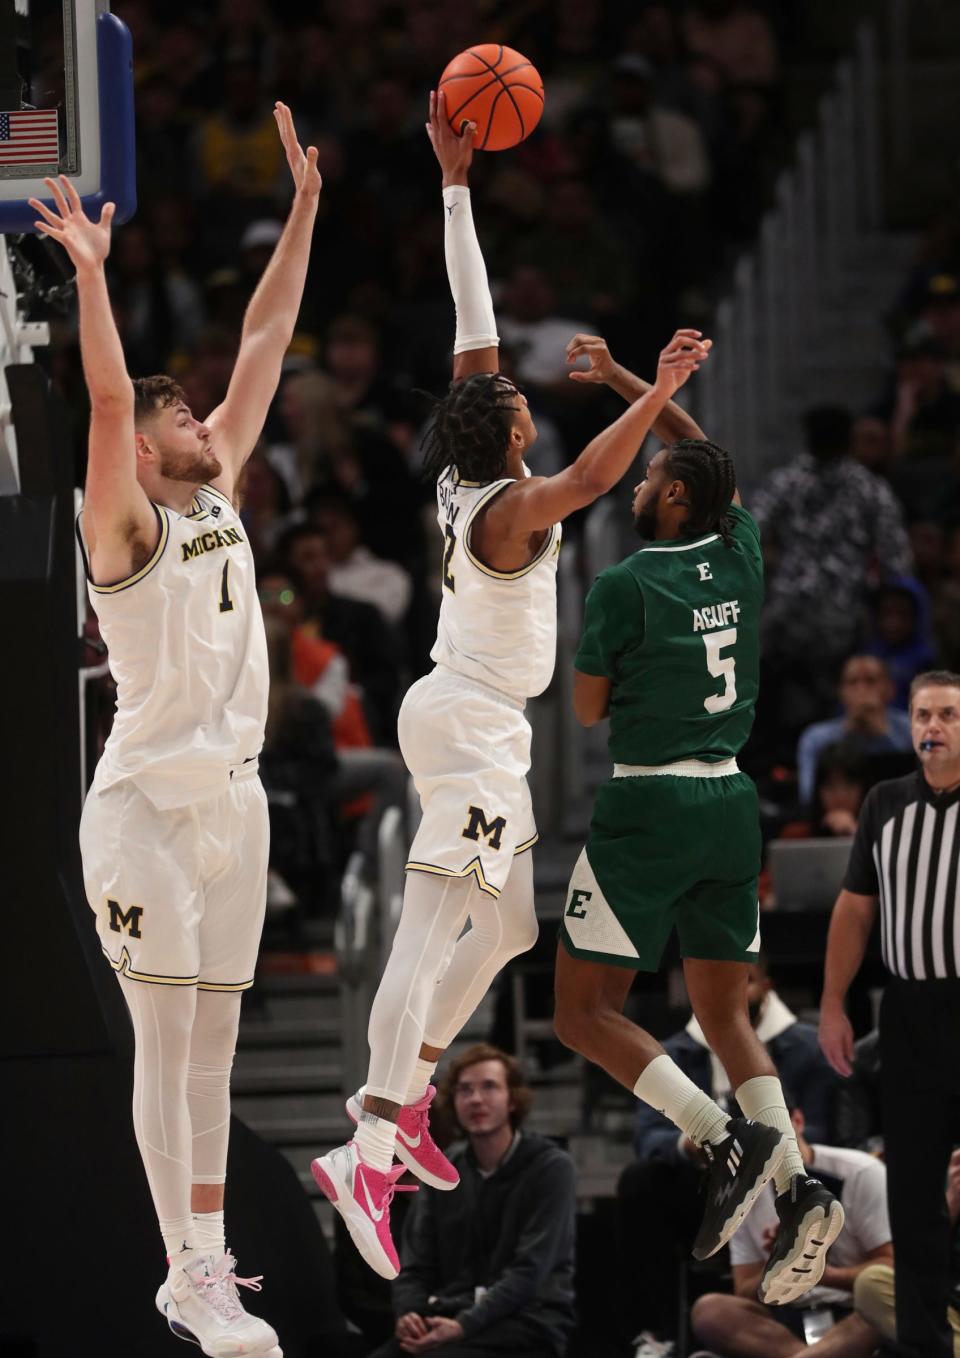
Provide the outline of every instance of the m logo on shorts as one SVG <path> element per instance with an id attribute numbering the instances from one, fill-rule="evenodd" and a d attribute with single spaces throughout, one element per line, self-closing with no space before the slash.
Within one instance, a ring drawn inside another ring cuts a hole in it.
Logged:
<path id="1" fill-rule="evenodd" d="M 468 821 L 462 832 L 462 837 L 479 842 L 481 835 L 493 850 L 500 850 L 502 835 L 506 825 L 506 818 L 500 815 L 489 821 L 483 808 L 470 805 L 468 813 Z"/>
<path id="2" fill-rule="evenodd" d="M 137 906 L 132 906 L 126 911 L 122 910 L 118 902 L 111 900 L 107 901 L 110 918 L 109 926 L 111 930 L 119 933 L 126 931 L 132 939 L 141 939 L 140 921 L 144 911 L 143 907 Z"/>

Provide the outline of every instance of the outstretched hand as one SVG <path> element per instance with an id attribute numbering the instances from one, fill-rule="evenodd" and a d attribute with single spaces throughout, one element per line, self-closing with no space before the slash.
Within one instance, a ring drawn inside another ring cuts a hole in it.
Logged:
<path id="1" fill-rule="evenodd" d="M 657 392 L 670 398 L 707 359 L 713 342 L 709 339 L 702 339 L 701 332 L 693 329 L 679 329 L 660 354 L 654 388 Z"/>
<path id="2" fill-rule="evenodd" d="M 58 180 L 46 177 L 43 182 L 48 186 L 57 208 L 56 212 L 38 199 L 32 197 L 27 201 L 42 218 L 34 223 L 39 231 L 59 241 L 66 250 L 77 270 L 101 265 L 109 254 L 111 239 L 111 226 L 115 211 L 115 204 L 111 202 L 104 203 L 99 223 L 94 223 L 85 215 L 80 197 L 73 183 L 62 174 Z"/>
<path id="3" fill-rule="evenodd" d="M 429 119 L 426 125 L 426 131 L 441 167 L 443 188 L 452 185 L 467 185 L 469 168 L 471 164 L 477 127 L 475 123 L 465 120 L 459 136 L 451 127 L 447 114 L 444 90 L 431 91 L 429 101 Z"/>
<path id="4" fill-rule="evenodd" d="M 570 379 L 577 382 L 608 383 L 616 366 L 605 340 L 601 337 L 578 333 L 568 343 L 566 350 L 567 363 L 572 363 L 583 357 L 588 359 L 589 365 L 588 369 L 574 369 L 567 374 Z"/>
<path id="5" fill-rule="evenodd" d="M 277 101 L 274 107 L 274 115 L 294 182 L 297 193 L 309 197 L 317 197 L 322 187 L 322 179 L 317 166 L 318 152 L 316 147 L 309 146 L 305 154 L 297 139 L 291 111 L 284 103 Z"/>

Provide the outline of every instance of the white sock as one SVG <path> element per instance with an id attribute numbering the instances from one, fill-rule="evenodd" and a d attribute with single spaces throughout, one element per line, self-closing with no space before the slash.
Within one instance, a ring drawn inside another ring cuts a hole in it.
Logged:
<path id="1" fill-rule="evenodd" d="M 404 1104 L 408 1106 L 420 1102 L 425 1096 L 433 1075 L 436 1069 L 437 1063 L 418 1058 L 411 1079 Z"/>
<path id="2" fill-rule="evenodd" d="M 364 1111 L 361 1116 L 353 1139 L 363 1163 L 384 1173 L 388 1172 L 393 1165 L 396 1136 L 396 1123 Z"/>
<path id="3" fill-rule="evenodd" d="M 698 1146 L 706 1142 L 717 1145 L 727 1136 L 726 1127 L 729 1117 L 714 1101 L 689 1079 L 670 1057 L 664 1053 L 649 1063 L 639 1077 L 634 1087 L 635 1095 L 666 1116 Z"/>
<path id="4" fill-rule="evenodd" d="M 182 1266 L 192 1258 L 196 1242 L 195 1220 L 192 1214 L 181 1218 L 172 1220 L 160 1220 L 159 1225 L 169 1259 L 172 1267 Z"/>
<path id="5" fill-rule="evenodd" d="M 758 1076 L 745 1081 L 736 1091 L 736 1100 L 745 1116 L 754 1121 L 773 1127 L 790 1138 L 789 1150 L 775 1176 L 777 1194 L 781 1194 L 789 1188 L 791 1179 L 795 1175 L 805 1175 L 806 1171 L 797 1143 L 795 1133 L 784 1099 L 780 1080 L 771 1076 Z"/>
<path id="6" fill-rule="evenodd" d="M 219 1257 L 225 1253 L 225 1231 L 223 1210 L 213 1212 L 195 1213 L 193 1218 L 194 1226 L 193 1233 L 194 1247 L 198 1252 L 215 1254 Z"/>

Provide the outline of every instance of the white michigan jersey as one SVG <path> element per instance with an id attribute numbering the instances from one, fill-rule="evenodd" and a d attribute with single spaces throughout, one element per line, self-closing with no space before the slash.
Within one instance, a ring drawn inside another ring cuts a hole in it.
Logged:
<path id="1" fill-rule="evenodd" d="M 556 587 L 557 560 L 561 539 L 561 525 L 552 526 L 533 561 L 513 572 L 496 571 L 480 561 L 471 549 L 471 529 L 477 514 L 496 496 L 514 483 L 508 478 L 484 484 L 460 480 L 454 469 L 448 468 L 437 481 L 438 519 L 444 538 L 441 604 L 437 639 L 430 656 L 434 662 L 522 702 L 545 691 L 555 667 L 557 626 Z"/>
<path id="2" fill-rule="evenodd" d="M 118 689 L 116 716 L 95 779 L 99 789 L 130 779 L 160 809 L 180 807 L 223 793 L 229 787 L 231 771 L 257 758 L 262 745 L 268 694 L 268 658 L 251 549 L 237 511 L 222 493 L 206 485 L 199 490 L 187 515 L 155 505 L 160 531 L 157 547 L 145 565 L 128 579 L 112 584 L 93 584 L 88 575 L 88 589 L 109 654 L 109 664 Z M 81 520 L 77 533 L 83 547 Z"/>

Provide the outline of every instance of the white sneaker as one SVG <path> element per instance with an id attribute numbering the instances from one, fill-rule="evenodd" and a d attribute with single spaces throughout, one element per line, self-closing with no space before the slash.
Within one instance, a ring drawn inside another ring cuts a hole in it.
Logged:
<path id="1" fill-rule="evenodd" d="M 171 1266 L 167 1279 L 156 1294 L 156 1305 L 174 1334 L 198 1345 L 208 1358 L 282 1358 L 276 1333 L 266 1321 L 248 1314 L 239 1300 L 237 1284 L 260 1291 L 260 1278 L 239 1278 L 235 1273 L 235 1260 L 228 1251 L 218 1258 L 212 1254 L 196 1255 L 186 1267 Z"/>

